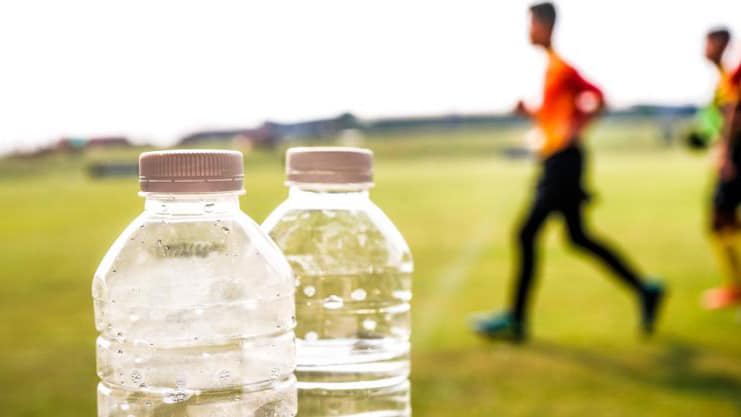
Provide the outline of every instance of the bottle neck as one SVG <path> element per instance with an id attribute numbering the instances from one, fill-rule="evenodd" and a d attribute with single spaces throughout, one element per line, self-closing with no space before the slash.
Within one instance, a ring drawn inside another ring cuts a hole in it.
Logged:
<path id="1" fill-rule="evenodd" d="M 344 184 L 336 186 L 323 185 L 289 184 L 289 200 L 294 203 L 306 207 L 316 206 L 327 207 L 336 207 L 363 204 L 370 202 L 370 193 L 369 195 L 370 184 L 357 184 L 350 185 Z"/>
<path id="2" fill-rule="evenodd" d="M 189 216 L 206 215 L 239 211 L 240 207 L 239 202 L 239 192 L 222 192 L 220 193 L 139 193 L 145 197 L 145 211 L 152 214 L 180 216 L 185 215 Z"/>

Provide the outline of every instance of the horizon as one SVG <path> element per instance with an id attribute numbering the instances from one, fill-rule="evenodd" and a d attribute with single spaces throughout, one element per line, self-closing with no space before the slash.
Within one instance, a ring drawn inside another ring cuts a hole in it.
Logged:
<path id="1" fill-rule="evenodd" d="M 323 0 L 302 5 L 283 1 L 252 5 L 226 1 L 211 9 L 192 4 L 134 2 L 104 6 L 89 0 L 80 0 L 62 5 L 42 0 L 0 6 L 0 46 L 6 65 L 0 77 L 0 111 L 6 118 L 0 128 L 0 154 L 43 146 L 63 137 L 86 137 L 120 135 L 165 146 L 192 131 L 254 126 L 270 119 L 285 122 L 329 117 L 348 112 L 362 119 L 505 113 L 521 98 L 536 104 L 542 84 L 543 54 L 528 45 L 526 31 L 528 0 L 496 4 L 484 1 L 429 4 L 419 1 L 402 4 L 387 1 L 349 5 L 337 0 Z M 556 48 L 588 78 L 603 86 L 612 109 L 640 104 L 703 105 L 711 97 L 715 74 L 702 57 L 702 41 L 708 28 L 726 23 L 736 35 L 741 34 L 741 22 L 727 22 L 727 16 L 741 16 L 741 4 L 727 0 L 717 0 L 698 5 L 677 4 L 665 0 L 644 4 L 636 0 L 588 2 L 559 1 L 559 22 L 556 31 Z M 735 42 L 730 58 L 738 63 L 740 44 Z"/>
<path id="2" fill-rule="evenodd" d="M 287 120 L 266 119 L 250 125 L 230 125 L 200 128 L 185 132 L 180 136 L 173 138 L 171 143 L 158 143 L 149 141 L 142 137 L 132 137 L 128 135 L 114 133 L 83 136 L 60 136 L 47 141 L 34 144 L 35 148 L 10 150 L 6 152 L 0 151 L 0 157 L 17 154 L 22 155 L 52 147 L 60 141 L 65 140 L 78 140 L 87 141 L 103 139 L 119 138 L 128 140 L 133 146 L 156 147 L 166 148 L 179 145 L 181 141 L 187 137 L 208 132 L 224 132 L 257 129 L 269 123 L 281 125 L 288 125 L 314 122 L 324 120 L 333 120 L 348 114 L 354 117 L 362 124 L 367 124 L 371 127 L 374 123 L 401 120 L 436 120 L 454 117 L 483 117 L 521 119 L 523 124 L 529 123 L 525 118 L 510 111 L 495 111 L 486 113 L 482 112 L 460 112 L 381 116 L 369 118 L 360 117 L 350 112 L 346 112 L 309 119 Z M 624 112 L 636 111 L 638 107 L 669 109 L 678 113 L 663 114 L 653 113 L 648 117 L 663 117 L 670 116 L 687 117 L 682 111 L 689 108 L 698 109 L 696 105 L 689 103 L 683 104 L 638 103 L 620 107 L 608 107 L 600 117 L 602 119 Z"/>

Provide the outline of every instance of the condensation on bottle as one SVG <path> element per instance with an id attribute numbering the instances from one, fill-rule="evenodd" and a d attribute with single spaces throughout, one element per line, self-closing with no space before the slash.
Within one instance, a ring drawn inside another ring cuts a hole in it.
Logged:
<path id="1" fill-rule="evenodd" d="M 286 167 L 289 196 L 264 222 L 263 227 L 285 254 L 295 274 L 297 326 L 297 370 L 300 417 L 362 415 L 406 416 L 410 414 L 409 395 L 410 308 L 413 262 L 408 245 L 392 222 L 370 199 L 369 192 L 372 185 L 372 152 L 356 148 L 316 147 L 288 149 Z"/>
<path id="2" fill-rule="evenodd" d="M 239 207 L 239 195 L 243 193 L 243 161 L 241 153 L 230 151 L 165 151 L 144 153 L 140 158 L 140 187 L 145 200 L 145 211 L 131 223 L 110 248 L 98 268 L 93 281 L 93 296 L 97 329 L 98 413 L 98 417 L 261 416 L 288 417 L 297 415 L 294 330 L 295 322 L 294 279 L 290 267 L 274 243 Z"/>

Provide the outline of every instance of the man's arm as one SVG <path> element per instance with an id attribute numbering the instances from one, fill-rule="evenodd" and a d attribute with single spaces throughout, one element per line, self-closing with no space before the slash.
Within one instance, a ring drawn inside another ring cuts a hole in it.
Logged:
<path id="1" fill-rule="evenodd" d="M 604 93 L 598 87 L 581 76 L 576 70 L 572 70 L 569 79 L 572 88 L 576 93 L 574 98 L 576 101 L 575 105 L 579 113 L 571 121 L 569 137 L 571 141 L 577 140 L 585 126 L 605 109 L 605 100 Z"/>
<path id="2" fill-rule="evenodd" d="M 724 115 L 724 122 L 723 131 L 720 138 L 718 159 L 719 173 L 722 179 L 727 180 L 733 179 L 737 174 L 737 167 L 734 166 L 732 159 L 732 148 L 739 144 L 733 143 L 736 139 L 736 132 L 739 127 L 739 114 L 741 111 L 741 101 L 737 101 L 727 106 Z"/>
<path id="3" fill-rule="evenodd" d="M 719 144 L 719 157 L 718 162 L 720 175 L 722 179 L 727 180 L 734 178 L 737 174 L 737 167 L 734 166 L 731 157 L 733 146 L 739 145 L 733 142 L 737 139 L 736 134 L 741 127 L 741 120 L 739 120 L 741 109 L 741 64 L 731 76 L 731 82 L 739 92 L 734 102 L 726 106 L 724 114 L 724 122 Z"/>
<path id="4" fill-rule="evenodd" d="M 731 76 L 731 82 L 737 89 L 741 89 L 741 65 L 740 63 L 738 67 Z"/>
<path id="5" fill-rule="evenodd" d="M 572 82 L 574 87 L 577 92 L 577 108 L 591 119 L 605 109 L 605 99 L 604 94 L 601 89 L 581 76 L 578 72 L 574 70 L 572 76 Z"/>

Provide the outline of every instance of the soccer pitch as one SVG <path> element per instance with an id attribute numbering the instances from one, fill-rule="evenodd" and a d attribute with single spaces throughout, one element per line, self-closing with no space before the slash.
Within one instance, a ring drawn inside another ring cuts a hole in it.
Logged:
<path id="1" fill-rule="evenodd" d="M 663 147 L 654 137 L 654 129 L 603 124 L 590 138 L 590 186 L 597 196 L 590 209 L 590 227 L 623 250 L 642 272 L 666 279 L 670 292 L 657 335 L 648 341 L 637 336 L 637 309 L 627 292 L 589 260 L 568 248 L 562 236 L 562 224 L 554 218 L 543 235 L 541 274 L 533 312 L 532 341 L 523 347 L 480 341 L 467 330 L 467 318 L 470 313 L 501 308 L 508 295 L 511 271 L 511 231 L 525 204 L 535 171 L 529 160 L 508 158 L 503 150 L 521 136 L 521 130 L 456 131 L 368 138 L 365 144 L 376 151 L 376 186 L 371 195 L 407 238 L 415 258 L 413 313 L 412 403 L 414 415 L 421 417 L 464 416 L 697 416 L 741 416 L 741 311 L 707 312 L 699 308 L 699 296 L 704 289 L 720 282 L 704 230 L 710 171 L 707 159 L 674 147 Z M 35 161 L 0 161 L 0 190 L 4 203 L 0 209 L 0 318 L 0 415 L 75 417 L 95 415 L 95 341 L 90 290 L 94 269 L 115 237 L 143 209 L 135 178 L 92 180 L 82 170 L 87 161 L 112 155 L 90 155 L 77 157 L 51 157 Z M 280 152 L 258 151 L 246 155 L 246 196 L 242 198 L 242 209 L 259 223 L 285 196 Z"/>

